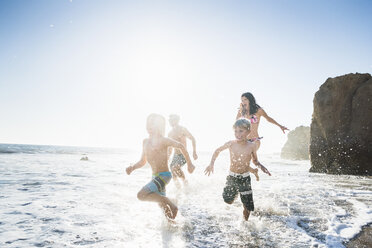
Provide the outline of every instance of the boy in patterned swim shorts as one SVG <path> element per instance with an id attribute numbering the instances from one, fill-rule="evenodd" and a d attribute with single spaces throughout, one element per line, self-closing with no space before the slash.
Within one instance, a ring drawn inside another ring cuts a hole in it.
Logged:
<path id="1" fill-rule="evenodd" d="M 172 177 L 168 165 L 168 148 L 171 147 L 179 149 L 184 155 L 188 165 L 189 174 L 193 172 L 195 168 L 190 159 L 188 152 L 182 144 L 172 139 L 164 137 L 165 127 L 165 119 L 162 115 L 152 114 L 147 117 L 147 125 L 146 127 L 149 134 L 149 138 L 143 140 L 143 151 L 140 160 L 135 164 L 126 168 L 126 173 L 129 175 L 136 169 L 143 167 L 147 161 L 150 165 L 152 170 L 152 180 L 139 191 L 137 195 L 137 199 L 144 201 L 151 201 L 159 203 L 160 207 L 164 209 L 164 212 L 167 218 L 172 219 L 176 217 L 178 210 L 177 206 L 166 197 L 166 191 L 165 186 L 168 184 Z"/>
<path id="2" fill-rule="evenodd" d="M 177 115 L 173 114 L 169 116 L 169 122 L 172 128 L 168 135 L 168 137 L 173 139 L 183 144 L 186 149 L 187 145 L 187 139 L 191 140 L 193 149 L 193 157 L 195 161 L 198 157 L 196 151 L 196 141 L 192 134 L 184 126 L 179 125 L 180 117 Z M 184 185 L 187 185 L 187 181 L 184 173 L 182 169 L 183 165 L 187 163 L 185 158 L 179 149 L 174 149 L 174 153 L 170 167 L 175 184 L 178 188 L 181 186 L 177 179 L 180 178 Z M 170 155 L 172 149 L 169 149 L 168 155 Z"/>
<path id="3" fill-rule="evenodd" d="M 254 211 L 254 206 L 251 185 L 251 179 L 249 173 L 253 173 L 255 176 L 257 181 L 259 180 L 258 173 L 258 169 L 253 169 L 250 165 L 250 161 L 252 158 L 253 163 L 265 173 L 271 176 L 270 172 L 258 161 L 256 150 L 256 145 L 248 140 L 247 137 L 250 132 L 250 121 L 243 118 L 236 121 L 233 127 L 234 128 L 236 140 L 230 141 L 226 143 L 215 151 L 213 155 L 209 166 L 205 170 L 205 174 L 209 176 L 214 170 L 214 163 L 220 152 L 228 148 L 230 152 L 230 170 L 225 187 L 223 191 L 223 198 L 226 203 L 232 204 L 239 193 L 244 208 L 243 213 L 244 218 L 247 222 L 251 211 Z"/>

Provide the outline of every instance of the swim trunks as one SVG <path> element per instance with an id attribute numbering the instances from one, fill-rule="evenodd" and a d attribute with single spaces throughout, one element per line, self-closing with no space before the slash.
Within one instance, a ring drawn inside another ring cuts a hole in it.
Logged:
<path id="1" fill-rule="evenodd" d="M 156 193 L 161 195 L 164 196 L 166 195 L 166 190 L 165 186 L 169 183 L 172 177 L 171 173 L 168 171 L 166 172 L 161 172 L 156 174 L 152 176 L 152 180 L 147 184 L 143 187 L 150 193 Z"/>
<path id="2" fill-rule="evenodd" d="M 232 203 L 235 199 L 236 198 L 238 193 L 240 193 L 240 197 L 242 202 L 248 211 L 254 211 L 254 207 L 253 196 L 251 186 L 251 179 L 249 175 L 249 172 L 242 174 L 241 174 L 230 172 L 230 173 L 227 177 L 226 185 L 224 189 L 222 194 L 223 198 L 226 203 Z"/>
<path id="3" fill-rule="evenodd" d="M 186 164 L 186 160 L 184 156 L 182 155 L 184 154 L 174 154 L 172 161 L 170 165 L 172 167 L 177 165 L 182 166 L 185 164 Z"/>

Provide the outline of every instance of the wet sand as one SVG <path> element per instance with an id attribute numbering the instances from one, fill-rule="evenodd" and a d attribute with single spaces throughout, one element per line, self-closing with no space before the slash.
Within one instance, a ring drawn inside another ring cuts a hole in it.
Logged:
<path id="1" fill-rule="evenodd" d="M 369 224 L 362 228 L 362 230 L 357 236 L 347 243 L 346 242 L 346 247 L 349 248 L 367 248 L 372 247 L 372 223 Z"/>

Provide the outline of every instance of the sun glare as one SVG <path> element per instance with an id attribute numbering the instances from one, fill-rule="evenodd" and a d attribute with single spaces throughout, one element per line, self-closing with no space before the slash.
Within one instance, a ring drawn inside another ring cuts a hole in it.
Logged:
<path id="1" fill-rule="evenodd" d="M 176 92 L 185 92 L 187 95 L 185 85 L 187 85 L 186 78 L 187 65 L 183 62 L 185 61 L 184 56 L 181 51 L 176 48 L 158 44 L 142 44 L 142 46 L 137 50 L 138 52 L 133 59 L 131 67 L 131 84 L 134 92 L 140 95 L 142 99 L 146 100 L 142 102 L 147 107 L 161 112 L 166 111 L 171 102 L 174 102 L 178 100 L 179 96 Z"/>

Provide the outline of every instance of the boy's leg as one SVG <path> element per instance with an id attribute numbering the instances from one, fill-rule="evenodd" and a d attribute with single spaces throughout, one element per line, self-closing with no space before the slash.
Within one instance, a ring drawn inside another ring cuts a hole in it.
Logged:
<path id="1" fill-rule="evenodd" d="M 185 179 L 185 175 L 181 168 L 181 166 L 177 164 L 177 165 L 172 166 L 171 168 L 172 174 L 174 177 L 178 177 L 184 180 Z"/>
<path id="2" fill-rule="evenodd" d="M 185 175 L 183 171 L 182 170 L 182 166 L 186 164 L 186 160 L 183 155 L 184 154 L 175 154 L 171 163 L 172 172 L 175 176 L 181 178 L 184 182 L 185 180 Z"/>
<path id="3" fill-rule="evenodd" d="M 182 170 L 181 166 L 180 165 L 176 165 L 172 167 L 172 173 L 174 177 L 174 179 L 176 179 L 181 178 L 184 184 L 187 184 L 187 181 L 185 177 L 185 173 Z"/>
<path id="4" fill-rule="evenodd" d="M 170 199 L 165 196 L 166 192 L 165 186 L 168 184 L 172 177 L 170 172 L 162 172 L 153 176 L 152 180 L 147 184 L 138 192 L 137 196 L 139 200 L 146 201 L 150 201 L 157 202 L 164 210 L 166 217 L 173 219 L 176 217 L 178 210 L 177 206 L 170 201 Z"/>
<path id="5" fill-rule="evenodd" d="M 162 203 L 158 203 L 160 208 L 162 209 L 165 215 L 168 219 L 172 219 L 172 212 L 170 208 L 168 207 L 169 206 Z"/>
<path id="6" fill-rule="evenodd" d="M 177 188 L 181 188 L 179 187 L 181 186 L 178 180 L 178 175 L 176 167 L 179 165 L 174 165 L 172 166 L 171 167 L 172 177 Z"/>
<path id="7" fill-rule="evenodd" d="M 180 165 L 177 165 L 175 168 L 177 176 L 178 177 L 182 179 L 183 180 L 185 180 L 185 175 L 183 171 L 182 170 Z"/>
<path id="8" fill-rule="evenodd" d="M 232 204 L 234 201 L 238 193 L 238 189 L 234 184 L 234 179 L 232 176 L 228 176 L 227 179 L 226 186 L 224 187 L 223 194 L 222 193 L 225 203 L 230 204 Z"/>
<path id="9" fill-rule="evenodd" d="M 248 219 L 250 215 L 250 211 L 248 210 L 247 209 L 245 205 L 243 203 L 244 210 L 243 211 L 243 215 L 245 220 L 248 221 Z"/>
<path id="10" fill-rule="evenodd" d="M 138 192 L 137 196 L 139 200 L 146 201 L 150 201 L 159 203 L 161 207 L 165 208 L 168 207 L 170 208 L 171 214 L 168 216 L 166 212 L 166 216 L 172 219 L 173 219 L 176 217 L 178 210 L 177 206 L 170 201 L 170 199 L 157 193 L 150 192 L 150 193 L 145 189 L 144 188 Z"/>
<path id="11" fill-rule="evenodd" d="M 244 207 L 243 215 L 245 220 L 248 220 L 249 216 L 251 211 L 254 211 L 254 207 L 253 196 L 251 186 L 251 178 L 249 177 L 248 177 L 241 179 L 241 184 L 239 188 L 240 196 L 242 202 Z"/>

